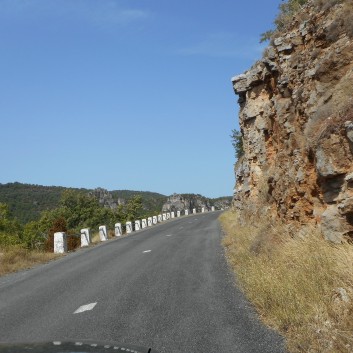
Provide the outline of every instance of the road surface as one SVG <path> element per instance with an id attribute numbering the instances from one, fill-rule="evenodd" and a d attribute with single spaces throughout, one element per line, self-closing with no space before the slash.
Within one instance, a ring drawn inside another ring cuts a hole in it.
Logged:
<path id="1" fill-rule="evenodd" d="M 234 278 L 227 265 L 221 243 L 221 230 L 217 220 L 219 211 L 175 219 L 119 239 L 114 239 L 91 248 L 81 249 L 58 260 L 29 270 L 0 278 L 0 341 L 13 342 L 86 339 L 121 343 L 152 347 L 161 353 L 279 353 L 284 351 L 282 338 L 261 324 L 251 306 L 234 283 Z"/>

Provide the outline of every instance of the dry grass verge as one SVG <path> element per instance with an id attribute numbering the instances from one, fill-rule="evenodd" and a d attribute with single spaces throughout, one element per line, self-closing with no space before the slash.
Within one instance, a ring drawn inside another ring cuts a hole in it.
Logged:
<path id="1" fill-rule="evenodd" d="M 92 232 L 91 239 L 91 243 L 96 244 L 101 242 L 99 232 L 94 232 L 93 234 Z"/>
<path id="2" fill-rule="evenodd" d="M 0 248 L 0 276 L 21 270 L 30 268 L 37 264 L 46 263 L 62 255 L 50 253 L 33 250 L 25 250 L 27 249 L 12 247 L 14 248 Z"/>
<path id="3" fill-rule="evenodd" d="M 287 338 L 288 348 L 291 352 L 320 353 L 353 352 L 353 247 L 347 244 L 343 245 L 334 245 L 327 242 L 314 230 L 309 230 L 304 236 L 293 238 L 288 235 L 284 226 L 267 223 L 262 229 L 254 227 L 249 221 L 248 226 L 242 226 L 238 224 L 236 215 L 233 210 L 222 214 L 220 218 L 225 234 L 223 243 L 226 248 L 228 260 L 235 272 L 239 283 L 250 301 L 254 304 L 265 323 L 281 332 Z M 257 224 L 262 224 L 260 219 Z"/>

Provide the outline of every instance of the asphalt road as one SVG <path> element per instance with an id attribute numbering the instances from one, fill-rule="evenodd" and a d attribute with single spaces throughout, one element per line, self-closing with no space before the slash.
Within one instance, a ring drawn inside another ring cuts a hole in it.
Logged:
<path id="1" fill-rule="evenodd" d="M 86 339 L 104 341 L 114 341 L 152 347 L 161 353 L 271 353 L 284 352 L 283 339 L 260 323 L 254 311 L 234 283 L 234 278 L 227 266 L 221 243 L 221 233 L 218 221 L 219 211 L 179 218 L 136 233 L 128 237 L 112 240 L 94 247 L 79 250 L 51 263 L 12 275 L 0 278 L 0 341 L 12 342 Z"/>

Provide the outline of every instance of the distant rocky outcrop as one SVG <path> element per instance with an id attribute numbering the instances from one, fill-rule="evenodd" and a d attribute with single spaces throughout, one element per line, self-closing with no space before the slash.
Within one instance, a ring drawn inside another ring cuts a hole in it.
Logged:
<path id="1" fill-rule="evenodd" d="M 112 195 L 108 190 L 99 187 L 89 192 L 88 194 L 96 198 L 101 206 L 106 207 L 104 208 L 116 209 L 117 207 L 120 203 L 118 202 L 124 203 L 124 200 L 120 200 L 117 202 L 114 200 Z"/>
<path id="2" fill-rule="evenodd" d="M 195 209 L 199 212 L 201 212 L 202 208 L 209 211 L 213 205 L 217 210 L 229 208 L 231 204 L 231 197 L 225 197 L 214 199 L 207 198 L 201 195 L 197 194 L 178 194 L 174 193 L 173 195 L 169 196 L 167 200 L 164 204 L 162 208 L 162 212 L 173 212 L 187 210 L 191 211 Z"/>
<path id="3" fill-rule="evenodd" d="M 352 4 L 347 1 L 318 11 L 313 1 L 309 1 L 301 13 L 296 16 L 286 32 L 277 37 L 265 51 L 263 58 L 248 71 L 232 79 L 235 93 L 239 96 L 240 114 L 239 120 L 243 139 L 244 155 L 235 165 L 236 183 L 233 205 L 242 215 L 262 212 L 273 217 L 278 217 L 295 229 L 307 224 L 315 224 L 319 226 L 324 236 L 331 241 L 340 242 L 345 238 L 352 239 L 353 233 L 353 51 L 353 22 L 347 17 L 352 15 Z"/>
<path id="4" fill-rule="evenodd" d="M 210 207 L 208 200 L 204 197 L 200 195 L 190 194 L 174 194 L 169 196 L 167 200 L 164 204 L 162 208 L 162 212 L 169 212 L 187 210 L 191 210 L 195 208 L 198 210 L 202 210 L 202 207 L 209 209 Z"/>
<path id="5" fill-rule="evenodd" d="M 219 197 L 221 198 L 212 199 L 211 201 L 211 205 L 215 207 L 216 210 L 222 210 L 230 208 L 232 203 L 232 198 L 230 197 Z"/>

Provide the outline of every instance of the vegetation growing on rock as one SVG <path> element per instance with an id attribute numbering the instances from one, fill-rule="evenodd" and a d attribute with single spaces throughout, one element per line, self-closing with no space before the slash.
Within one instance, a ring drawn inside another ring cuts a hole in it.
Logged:
<path id="1" fill-rule="evenodd" d="M 284 3 L 290 14 L 302 5 L 303 10 L 286 19 L 285 27 L 278 28 L 272 43 L 266 50 L 262 59 L 246 72 L 233 78 L 234 90 L 239 95 L 240 113 L 240 122 L 244 152 L 241 162 L 236 164 L 236 192 L 234 196 L 234 205 L 241 210 L 252 213 L 262 200 L 266 200 L 263 211 L 291 224 L 294 233 L 305 223 L 317 224 L 326 238 L 336 242 L 350 240 L 353 233 L 353 212 L 351 190 L 351 180 L 353 156 L 353 85 L 353 45 L 351 29 L 353 21 L 349 20 L 353 15 L 353 3 L 349 1 L 330 1 L 333 6 L 329 7 L 320 1 L 308 1 L 304 4 L 295 2 Z"/>

